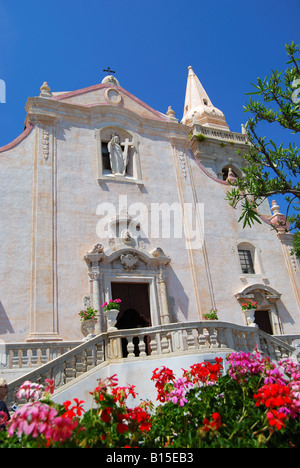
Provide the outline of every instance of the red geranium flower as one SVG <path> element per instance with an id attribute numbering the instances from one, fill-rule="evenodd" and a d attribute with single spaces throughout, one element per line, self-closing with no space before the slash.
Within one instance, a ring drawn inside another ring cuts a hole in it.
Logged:
<path id="1" fill-rule="evenodd" d="M 288 418 L 284 413 L 280 412 L 277 411 L 273 409 L 273 410 L 268 412 L 267 415 L 269 425 L 274 426 L 279 430 L 281 430 L 282 427 L 285 427 L 284 421 Z"/>

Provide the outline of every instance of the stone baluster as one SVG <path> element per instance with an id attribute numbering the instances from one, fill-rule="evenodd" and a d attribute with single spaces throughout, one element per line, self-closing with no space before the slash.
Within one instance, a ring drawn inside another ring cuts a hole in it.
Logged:
<path id="1" fill-rule="evenodd" d="M 249 352 L 253 352 L 256 346 L 259 344 L 257 332 L 257 328 L 253 328 L 253 331 L 248 332 L 246 336 L 247 345 L 247 349 Z"/>
<path id="2" fill-rule="evenodd" d="M 243 350 L 243 346 L 242 333 L 240 330 L 236 330 L 234 331 L 235 343 L 235 349 L 236 351 L 240 351 Z"/>
<path id="3" fill-rule="evenodd" d="M 135 357 L 134 350 L 135 347 L 133 341 L 133 337 L 127 338 L 128 340 L 127 350 L 128 352 L 128 357 Z"/>
<path id="4" fill-rule="evenodd" d="M 97 365 L 101 363 L 105 360 L 105 350 L 104 341 L 99 342 L 101 343 L 96 343 L 96 365 Z"/>
<path id="5" fill-rule="evenodd" d="M 139 357 L 143 357 L 147 356 L 146 351 L 146 345 L 144 341 L 144 336 L 141 336 L 139 340 L 139 350 L 140 352 Z"/>
<path id="6" fill-rule="evenodd" d="M 86 372 L 87 368 L 86 357 L 86 350 L 82 350 L 79 354 L 76 355 L 75 360 L 76 377 L 79 377 L 77 376 L 81 375 Z"/>
<path id="7" fill-rule="evenodd" d="M 166 333 L 162 333 L 161 340 L 161 350 L 162 354 L 165 354 L 170 353 L 170 344 Z"/>
<path id="8" fill-rule="evenodd" d="M 275 343 L 273 343 L 273 353 L 275 357 L 275 359 L 277 362 L 281 360 L 283 356 L 281 355 L 283 354 L 282 351 L 281 347 L 280 347 Z"/>
<path id="9" fill-rule="evenodd" d="M 86 350 L 86 369 L 89 370 L 93 369 L 95 367 L 96 363 L 96 350 L 94 346 L 93 347 L 89 346 Z"/>
<path id="10" fill-rule="evenodd" d="M 209 335 L 210 347 L 213 348 L 219 348 L 219 344 L 217 338 L 217 332 L 216 328 L 209 327 Z"/>
<path id="11" fill-rule="evenodd" d="M 187 344 L 187 348 L 193 350 L 197 349 L 195 336 L 194 336 L 193 332 L 195 331 L 192 329 L 188 329 L 187 332 L 187 336 L 186 340 Z"/>
<path id="12" fill-rule="evenodd" d="M 151 333 L 150 335 L 149 333 L 150 340 L 150 344 L 149 344 L 152 356 L 158 355 L 158 345 L 156 335 L 155 333 Z"/>
<path id="13" fill-rule="evenodd" d="M 12 349 L 11 354 L 12 369 L 13 368 L 19 368 L 21 367 L 20 350 L 18 349 Z"/>
<path id="14" fill-rule="evenodd" d="M 29 360 L 28 358 L 29 363 L 29 367 L 35 367 L 39 365 L 38 353 L 38 349 L 34 348 L 31 349 Z M 23 355 L 24 353 L 25 349 L 24 351 L 23 349 Z"/>
<path id="15" fill-rule="evenodd" d="M 227 327 L 226 329 L 225 327 L 225 338 L 226 346 L 231 349 L 233 350 L 235 349 L 234 334 L 232 328 Z"/>
<path id="16" fill-rule="evenodd" d="M 32 367 L 32 356 L 29 356 L 32 354 L 32 351 L 25 349 L 27 348 L 22 348 L 20 351 L 19 357 L 20 361 L 20 367 L 24 368 L 28 367 Z M 31 359 L 29 358 L 31 357 Z"/>
<path id="17" fill-rule="evenodd" d="M 199 326 L 198 329 L 198 337 L 199 349 L 203 349 L 207 348 L 206 339 L 206 337 L 204 333 L 204 328 L 203 326 Z"/>
<path id="18" fill-rule="evenodd" d="M 227 348 L 226 337 L 226 328 L 222 327 L 219 327 L 216 329 L 217 333 L 217 340 L 221 349 Z"/>
<path id="19" fill-rule="evenodd" d="M 76 363 L 74 356 L 73 355 L 66 361 L 65 365 L 65 369 L 64 369 L 66 384 L 76 378 L 75 362 Z"/>
<path id="20" fill-rule="evenodd" d="M 40 365 L 46 364 L 50 360 L 49 357 L 49 352 L 50 352 L 49 348 L 41 348 L 40 351 Z"/>
<path id="21" fill-rule="evenodd" d="M 265 339 L 266 338 L 260 338 L 260 347 L 261 351 L 265 354 L 268 354 L 269 350 L 268 349 L 267 343 Z"/>
<path id="22" fill-rule="evenodd" d="M 49 377 L 47 378 L 53 378 L 55 387 L 57 388 L 67 383 L 75 378 L 76 378 L 76 374 L 75 367 L 71 367 L 73 362 L 73 366 L 75 366 L 75 359 L 74 357 L 69 360 L 63 360 L 52 369 L 52 375 L 51 377 L 51 372 L 49 372 Z"/>

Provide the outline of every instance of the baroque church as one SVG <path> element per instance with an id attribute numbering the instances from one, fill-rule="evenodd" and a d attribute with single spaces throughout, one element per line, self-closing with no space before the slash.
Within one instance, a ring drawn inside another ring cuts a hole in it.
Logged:
<path id="1" fill-rule="evenodd" d="M 3 366 L 6 374 L 29 357 L 23 349 L 31 349 L 32 367 L 37 347 L 46 348 L 80 345 L 87 333 L 79 319 L 79 311 L 91 307 L 97 311 L 96 337 L 107 333 L 107 323 L 102 304 L 118 297 L 122 302 L 116 329 L 180 330 L 190 324 L 202 323 L 209 310 L 217 310 L 218 322 L 242 330 L 259 331 L 290 345 L 300 342 L 300 318 L 299 263 L 291 253 L 292 235 L 281 227 L 285 220 L 276 202 L 262 204 L 260 215 L 262 223 L 246 229 L 239 223 L 240 211 L 231 208 L 225 198 L 236 177 L 243 175 L 241 154 L 249 148 L 246 131 L 239 133 L 230 130 L 222 111 L 215 107 L 193 70 L 189 67 L 182 120 L 177 119 L 171 105 L 165 114 L 154 109 L 123 88 L 114 75 L 107 75 L 100 84 L 69 92 L 54 92 L 45 81 L 39 95 L 27 99 L 25 129 L 18 138 L 0 149 L 1 208 L 0 239 L 1 276 L 0 291 L 0 339 L 6 354 Z M 252 316 L 243 313 L 241 305 L 250 299 L 256 302 Z M 187 342 L 191 343 L 195 334 L 187 334 Z"/>

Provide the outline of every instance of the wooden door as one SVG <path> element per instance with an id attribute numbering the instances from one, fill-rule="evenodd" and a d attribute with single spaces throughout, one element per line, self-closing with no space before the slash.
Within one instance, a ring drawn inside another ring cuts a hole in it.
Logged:
<path id="1" fill-rule="evenodd" d="M 151 326 L 151 321 L 149 297 L 149 286 L 145 283 L 112 283 L 111 286 L 113 299 L 119 298 L 122 302 L 121 303 L 120 312 L 118 316 L 117 328 L 139 328 L 147 326 Z"/>
<path id="2" fill-rule="evenodd" d="M 255 323 L 258 325 L 259 329 L 271 335 L 273 334 L 272 327 L 269 315 L 269 311 L 267 310 L 257 310 L 259 311 L 255 311 Z"/>

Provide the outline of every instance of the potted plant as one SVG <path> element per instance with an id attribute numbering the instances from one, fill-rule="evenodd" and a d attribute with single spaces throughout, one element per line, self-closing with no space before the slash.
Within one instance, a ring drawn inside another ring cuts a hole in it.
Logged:
<path id="1" fill-rule="evenodd" d="M 217 309 L 210 309 L 210 312 L 203 315 L 203 318 L 206 320 L 218 320 L 217 311 Z"/>
<path id="2" fill-rule="evenodd" d="M 246 300 L 248 301 L 242 303 L 242 312 L 244 313 L 247 325 L 250 326 L 254 327 L 258 325 L 255 324 L 255 313 L 257 306 L 257 302 L 250 299 Z"/>
<path id="3" fill-rule="evenodd" d="M 81 331 L 85 337 L 84 340 L 85 341 L 95 337 L 95 328 L 97 323 L 97 319 L 96 316 L 98 311 L 90 307 L 87 307 L 89 308 L 80 311 L 79 313 L 81 324 Z"/>
<path id="4" fill-rule="evenodd" d="M 107 330 L 109 331 L 114 330 L 116 329 L 115 325 L 117 320 L 117 316 L 120 310 L 120 306 L 121 300 L 119 299 L 110 299 L 109 302 L 105 302 L 102 306 L 103 309 L 106 317 L 107 323 Z"/>

